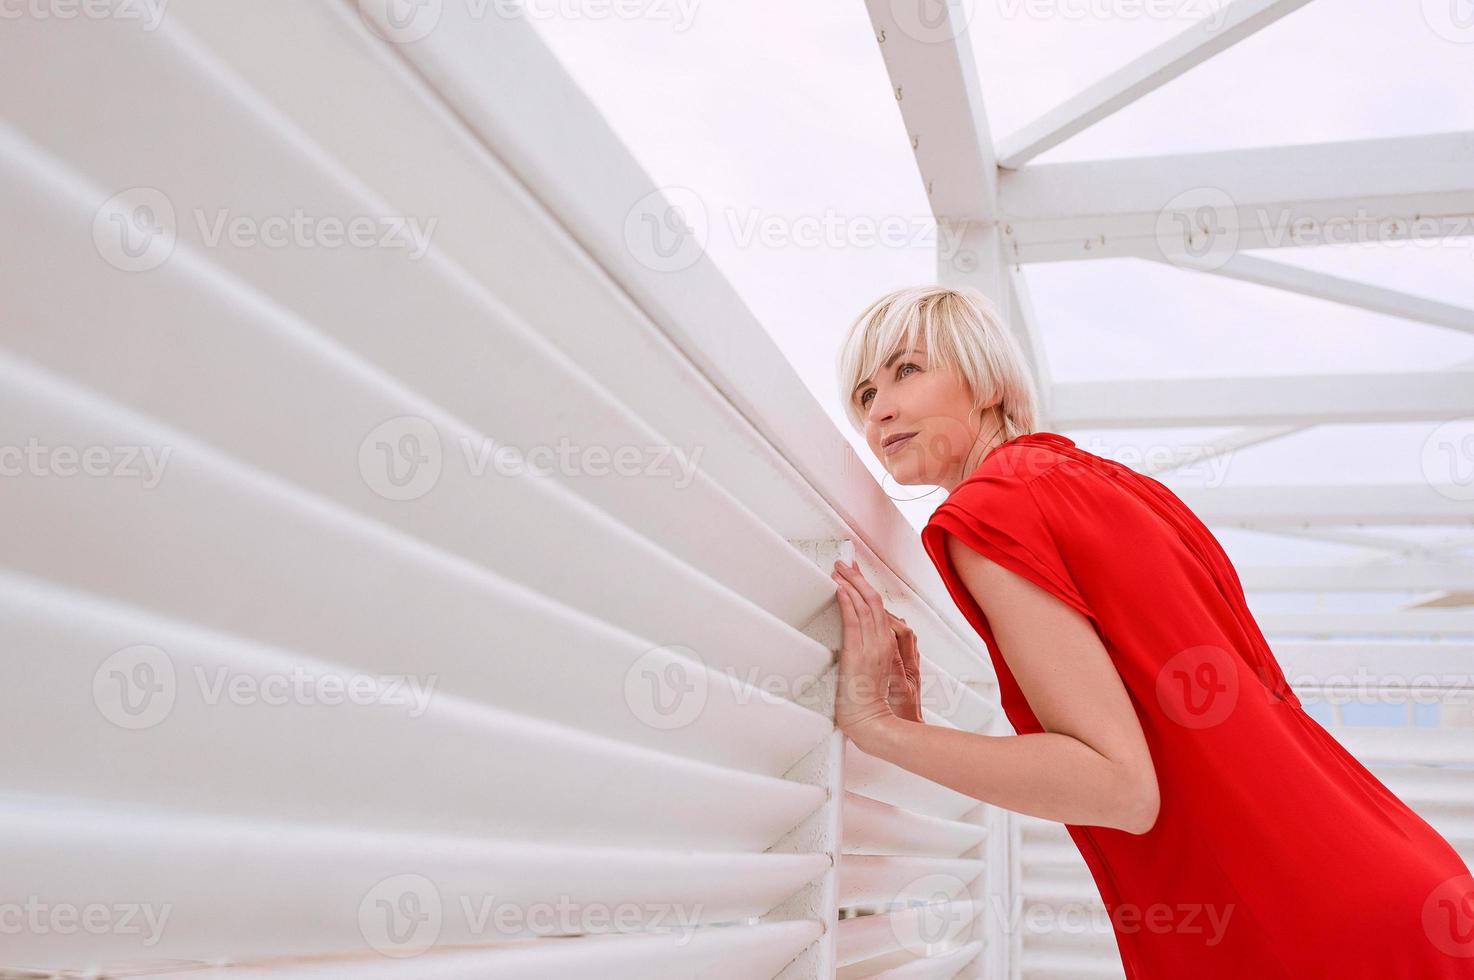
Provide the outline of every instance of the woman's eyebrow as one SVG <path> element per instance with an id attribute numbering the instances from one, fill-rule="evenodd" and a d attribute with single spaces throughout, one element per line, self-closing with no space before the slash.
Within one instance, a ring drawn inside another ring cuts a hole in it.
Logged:
<path id="1" fill-rule="evenodd" d="M 925 352 L 918 349 L 911 349 L 913 350 L 898 351 L 892 355 L 882 366 L 887 368 L 891 366 L 897 359 L 905 354 L 920 354 L 924 356 Z M 851 399 L 853 400 L 864 386 L 869 383 L 869 378 L 861 381 L 852 392 Z"/>

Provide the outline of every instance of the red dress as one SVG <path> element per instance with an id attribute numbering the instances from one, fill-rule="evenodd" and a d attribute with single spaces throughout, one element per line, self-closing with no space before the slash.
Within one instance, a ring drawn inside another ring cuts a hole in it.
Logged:
<path id="1" fill-rule="evenodd" d="M 1108 909 L 1125 973 L 1130 980 L 1245 980 L 1438 980 L 1474 977 L 1474 879 L 1458 853 L 1303 710 L 1247 607 L 1237 574 L 1213 535 L 1166 486 L 1050 432 L 1036 432 L 999 443 L 936 510 L 921 538 L 953 598 L 986 643 L 999 683 L 1002 708 L 1019 735 L 1043 731 L 1002 658 L 988 624 L 946 557 L 945 534 L 1047 590 L 1090 620 L 1130 694 L 1151 752 L 1160 788 L 1161 809 L 1154 827 L 1141 836 L 1105 827 L 1066 824 Z"/>

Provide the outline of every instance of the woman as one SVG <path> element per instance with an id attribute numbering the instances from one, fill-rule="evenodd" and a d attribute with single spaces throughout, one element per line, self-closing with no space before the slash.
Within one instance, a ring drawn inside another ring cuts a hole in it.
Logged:
<path id="1" fill-rule="evenodd" d="M 846 411 L 895 482 L 947 488 L 921 539 L 955 602 L 984 640 L 999 681 L 1001 703 L 1017 735 L 991 736 L 922 724 L 913 689 L 897 715 L 887 697 L 903 651 L 914 660 L 913 640 L 854 565 L 836 564 L 834 574 L 844 627 L 835 721 L 862 750 L 985 802 L 1065 824 L 1107 906 L 1127 978 L 1174 980 L 1180 977 L 1270 980 L 1433 980 L 1474 977 L 1474 879 L 1455 850 L 1304 712 L 1247 607 L 1237 574 L 1213 535 L 1164 484 L 1081 449 L 1058 433 L 1035 431 L 1034 393 L 1020 351 L 986 298 L 976 290 L 916 287 L 884 295 L 856 319 L 840 353 L 841 390 L 853 393 Z"/>

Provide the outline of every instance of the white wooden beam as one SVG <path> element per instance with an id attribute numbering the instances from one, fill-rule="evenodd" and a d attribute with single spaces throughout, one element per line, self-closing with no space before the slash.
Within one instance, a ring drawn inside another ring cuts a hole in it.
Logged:
<path id="1" fill-rule="evenodd" d="M 1425 561 L 1399 563 L 1388 562 L 1299 565 L 1247 565 L 1236 568 L 1245 591 L 1401 591 L 1414 592 L 1439 589 L 1474 589 L 1474 564 L 1467 561 Z"/>
<path id="2" fill-rule="evenodd" d="M 1382 636 L 1413 636 L 1424 635 L 1474 637 L 1474 613 L 1448 610 L 1376 612 L 1321 611 L 1304 613 L 1254 612 L 1255 620 L 1266 634 L 1279 634 L 1341 637 Z"/>
<path id="3" fill-rule="evenodd" d="M 1474 415 L 1474 370 L 1252 377 L 1160 378 L 1058 383 L 1051 392 L 1055 424 L 1065 428 L 1118 428 L 1235 425 L 1256 426 L 1301 426 L 1317 424 L 1439 420 Z"/>
<path id="4" fill-rule="evenodd" d="M 1217 10 L 1161 44 L 1113 72 L 1000 141 L 998 148 L 999 166 L 1013 170 L 1097 122 L 1144 97 L 1208 59 L 1307 4 L 1310 0 L 1237 0 L 1225 9 Z"/>
<path id="5" fill-rule="evenodd" d="M 957 3 L 928 4 L 890 0 L 867 0 L 866 4 L 896 100 L 935 216 L 941 219 L 989 222 L 996 218 L 997 163 L 975 63 L 967 32 L 967 14 Z M 923 8 L 931 8 L 941 18 L 928 21 Z"/>
<path id="6" fill-rule="evenodd" d="M 1225 261 L 1238 250 L 1358 242 L 1474 236 L 1474 131 L 1305 145 L 1261 147 L 1191 154 L 1036 165 L 999 174 L 1003 229 L 1011 261 L 1034 262 L 1129 256 L 1176 259 L 1199 266 Z"/>
<path id="7" fill-rule="evenodd" d="M 1474 643 L 1296 641 L 1274 643 L 1274 655 L 1292 686 L 1309 685 L 1332 688 L 1362 685 L 1385 687 L 1406 686 L 1452 687 L 1462 681 L 1465 686 L 1474 681 Z"/>
<path id="8" fill-rule="evenodd" d="M 1474 546 L 1456 534 L 1443 541 L 1437 542 L 1415 541 L 1383 534 L 1335 527 L 1276 527 L 1255 529 L 1267 533 L 1306 540 L 1320 541 L 1360 548 L 1383 550 L 1389 556 L 1402 556 L 1406 558 L 1429 558 L 1441 560 L 1451 553 Z"/>
<path id="9" fill-rule="evenodd" d="M 1185 466 L 1196 464 L 1254 445 L 1267 442 L 1301 430 L 1300 426 L 1250 426 L 1237 429 L 1222 436 L 1180 449 L 1170 459 L 1160 460 L 1155 458 L 1144 460 L 1138 469 L 1147 475 L 1158 476 Z"/>
<path id="10" fill-rule="evenodd" d="M 1029 359 L 1038 399 L 1039 419 L 1040 427 L 1056 430 L 1061 427 L 1055 419 L 1052 400 L 1055 387 L 1040 322 L 1033 306 L 1031 293 L 1021 267 L 1005 266 L 1009 301 L 1009 325 Z"/>
<path id="11" fill-rule="evenodd" d="M 1255 529 L 1280 525 L 1316 526 L 1358 524 L 1385 525 L 1474 525 L 1474 506 L 1455 492 L 1463 488 L 1412 482 L 1404 484 L 1257 485 L 1253 486 L 1177 489 L 1176 494 L 1206 523 Z"/>
<path id="12" fill-rule="evenodd" d="M 1401 291 L 1372 285 L 1252 255 L 1236 254 L 1223 263 L 1180 257 L 1173 260 L 1172 264 L 1209 272 L 1226 278 L 1266 286 L 1371 312 L 1474 334 L 1474 309 L 1433 300 Z"/>

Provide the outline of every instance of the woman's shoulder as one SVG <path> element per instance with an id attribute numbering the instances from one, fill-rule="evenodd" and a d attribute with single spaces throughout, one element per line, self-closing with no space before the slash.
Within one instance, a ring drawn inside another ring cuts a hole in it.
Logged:
<path id="1" fill-rule="evenodd" d="M 972 473 L 959 482 L 933 513 L 932 519 L 959 512 L 989 521 L 1064 521 L 1081 509 L 1075 503 L 1082 499 L 1111 494 L 1107 485 L 1117 483 L 1120 477 L 1110 472 L 1116 463 L 1078 448 L 1072 440 L 1053 432 L 1036 432 L 1013 438 L 994 447 Z"/>
<path id="2" fill-rule="evenodd" d="M 1087 454 L 1077 448 L 1072 440 L 1057 433 L 1041 431 L 1020 435 L 997 445 L 987 453 L 981 463 L 952 490 L 953 497 L 966 487 L 975 493 L 981 488 L 993 488 L 1029 483 L 1062 467 L 1068 471 L 1072 462 L 1079 466 L 1081 457 Z"/>

